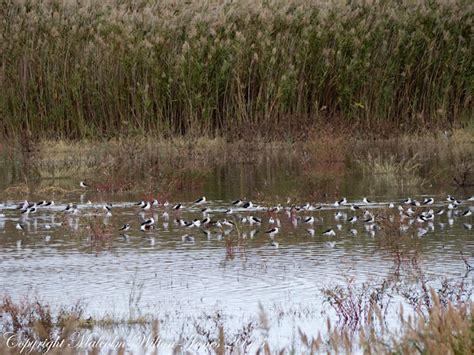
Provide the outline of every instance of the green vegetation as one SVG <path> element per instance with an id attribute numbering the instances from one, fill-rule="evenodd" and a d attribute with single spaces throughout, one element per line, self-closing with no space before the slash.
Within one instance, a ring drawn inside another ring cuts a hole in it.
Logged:
<path id="1" fill-rule="evenodd" d="M 152 134 L 157 136 L 202 135 L 236 138 L 259 135 L 268 137 L 301 138 L 308 125 L 323 122 L 339 127 L 349 125 L 363 131 L 394 133 L 428 128 L 444 128 L 462 125 L 472 118 L 473 71 L 472 2 L 461 0 L 448 1 L 356 2 L 345 4 L 317 1 L 264 1 L 217 3 L 196 0 L 187 3 L 119 0 L 75 2 L 77 1 L 0 0 L 0 136 L 28 138 L 97 138 L 117 136 Z"/>

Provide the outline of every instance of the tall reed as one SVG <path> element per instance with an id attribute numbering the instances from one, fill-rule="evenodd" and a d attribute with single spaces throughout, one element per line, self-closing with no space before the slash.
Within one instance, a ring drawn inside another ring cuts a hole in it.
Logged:
<path id="1" fill-rule="evenodd" d="M 431 127 L 444 127 L 461 124 L 472 118 L 473 64 L 472 20 L 474 5 L 468 0 L 434 0 L 374 1 L 328 2 L 317 0 L 212 2 L 197 0 L 186 2 L 137 0 L 73 1 L 0 0 L 0 136 L 75 138 L 146 134 L 173 136 L 192 133 L 210 135 L 278 134 L 293 137 L 301 129 L 322 121 L 376 130 L 396 127 L 403 131 Z"/>

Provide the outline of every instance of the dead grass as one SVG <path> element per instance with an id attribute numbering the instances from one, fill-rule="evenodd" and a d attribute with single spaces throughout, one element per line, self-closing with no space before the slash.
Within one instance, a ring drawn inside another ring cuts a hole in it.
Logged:
<path id="1" fill-rule="evenodd" d="M 394 329 L 386 327 L 383 304 L 369 292 L 367 308 L 363 307 L 363 319 L 357 327 L 334 327 L 328 318 L 325 333 L 309 334 L 298 327 L 299 338 L 292 347 L 281 348 L 272 345 L 267 339 L 272 327 L 267 314 L 261 305 L 257 322 L 246 323 L 234 332 L 227 331 L 224 325 L 224 318 L 220 312 L 204 317 L 208 320 L 204 323 L 194 322 L 195 335 L 191 338 L 181 334 L 179 344 L 198 341 L 202 348 L 217 354 L 235 353 L 239 354 L 248 353 L 249 349 L 259 349 L 256 354 L 293 353 L 309 354 L 330 353 L 353 353 L 390 354 L 396 353 L 409 354 L 471 354 L 474 344 L 474 305 L 470 299 L 460 302 L 444 301 L 439 291 L 428 289 L 431 304 L 426 314 L 418 310 L 407 315 L 402 307 L 398 308 L 399 326 Z M 64 307 L 54 313 L 49 306 L 36 299 L 26 299 L 16 303 L 9 297 L 5 295 L 0 306 L 2 332 L 13 331 L 20 334 L 24 338 L 47 340 L 55 334 L 59 334 L 59 339 L 67 339 L 73 332 L 126 325 L 131 326 L 137 325 L 151 328 L 153 339 L 159 339 L 158 325 L 160 320 L 147 317 L 119 320 L 109 317 L 101 319 L 83 318 L 83 306 Z M 3 336 L 0 340 L 0 353 L 5 354 L 17 354 L 18 349 L 8 347 Z M 53 349 L 48 353 L 57 354 L 71 354 L 77 351 L 64 348 Z M 40 353 L 41 347 L 31 353 Z M 175 351 L 183 350 L 177 345 Z M 359 296 L 348 299 L 358 300 Z M 352 302 L 342 301 L 348 305 Z"/>
<path id="2" fill-rule="evenodd" d="M 44 141 L 35 145 L 35 149 L 27 154 L 9 154 L 4 158 L 7 165 L 18 170 L 16 179 L 4 192 L 9 196 L 33 193 L 63 195 L 82 192 L 77 185 L 79 180 L 86 180 L 92 188 L 87 191 L 102 194 L 134 192 L 152 196 L 168 196 L 184 191 L 199 191 L 210 174 L 229 163 L 264 167 L 270 161 L 276 166 L 284 162 L 298 170 L 297 184 L 288 193 L 289 197 L 327 201 L 340 196 L 346 174 L 363 177 L 379 188 L 398 186 L 401 192 L 408 188 L 432 184 L 469 186 L 472 182 L 472 162 L 474 158 L 474 129 L 454 130 L 448 139 L 444 134 L 406 135 L 384 139 L 362 138 L 351 135 L 349 131 L 328 124 L 308 131 L 305 140 L 300 142 L 285 141 L 275 142 L 265 142 L 244 140 L 229 142 L 221 138 L 160 139 L 141 137 L 103 141 Z M 288 196 L 277 196 L 274 191 L 263 190 L 260 197 L 280 202 Z M 21 169 L 15 168 L 20 163 Z"/>
<path id="3" fill-rule="evenodd" d="M 13 332 L 17 335 L 19 340 L 26 339 L 41 341 L 54 338 L 63 338 L 69 335 L 72 322 L 76 327 L 83 314 L 83 305 L 79 302 L 71 306 L 62 306 L 54 312 L 51 307 L 37 297 L 31 298 L 27 296 L 16 303 L 9 295 L 4 295 L 0 305 L 0 312 L 1 318 L 0 329 L 2 333 Z"/>
<path id="4" fill-rule="evenodd" d="M 327 323 L 327 336 L 319 334 L 314 337 L 299 330 L 300 338 L 304 348 L 297 351 L 306 354 L 318 354 L 323 352 L 334 353 L 343 353 L 392 354 L 396 353 L 403 354 L 471 354 L 474 346 L 474 304 L 469 300 L 464 303 L 454 303 L 448 302 L 445 306 L 441 301 L 438 294 L 435 290 L 429 289 L 433 303 L 429 310 L 427 317 L 419 311 L 412 315 L 404 315 L 403 306 L 399 308 L 398 314 L 401 326 L 398 330 L 390 330 L 385 325 L 383 311 L 374 303 L 367 313 L 367 323 L 356 331 L 352 331 L 347 328 L 333 328 L 330 322 Z"/>

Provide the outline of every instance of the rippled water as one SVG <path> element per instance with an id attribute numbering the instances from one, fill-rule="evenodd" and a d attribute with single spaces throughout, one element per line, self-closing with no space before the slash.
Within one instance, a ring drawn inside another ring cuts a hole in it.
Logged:
<path id="1" fill-rule="evenodd" d="M 96 317 L 110 315 L 121 318 L 142 314 L 151 314 L 165 321 L 163 332 L 173 338 L 186 331 L 193 332 L 193 322 L 204 315 L 223 314 L 228 325 L 236 329 L 248 319 L 255 319 L 261 303 L 272 319 L 274 343 L 284 346 L 290 343 L 297 333 L 297 325 L 312 331 L 323 328 L 329 307 L 325 304 L 322 289 L 345 283 L 352 276 L 356 283 L 375 282 L 394 276 L 394 255 L 383 243 L 384 231 L 369 232 L 361 219 L 353 225 L 344 219 L 356 215 L 361 216 L 364 209 L 387 216 L 399 214 L 397 208 L 388 209 L 389 203 L 399 204 L 406 196 L 392 190 L 375 196 L 368 187 L 365 191 L 375 203 L 365 204 L 361 201 L 363 195 L 356 195 L 347 188 L 349 204 L 335 208 L 332 201 L 311 201 L 314 206 L 322 206 L 321 210 L 311 210 L 269 212 L 270 204 L 258 198 L 256 191 L 279 189 L 279 196 L 283 195 L 281 186 L 291 185 L 295 178 L 286 168 L 263 178 L 246 176 L 239 167 L 233 166 L 222 177 L 222 170 L 217 169 L 206 180 L 202 191 L 210 200 L 201 206 L 191 203 L 199 196 L 196 192 L 180 194 L 172 203 L 183 203 L 184 209 L 175 212 L 169 207 L 159 206 L 144 212 L 135 204 L 142 196 L 98 195 L 90 191 L 57 199 L 54 206 L 39 208 L 35 214 L 22 214 L 15 208 L 26 197 L 6 198 L 0 204 L 0 278 L 3 292 L 19 299 L 27 293 L 36 294 L 53 305 L 70 304 L 80 299 L 86 304 L 86 314 Z M 445 278 L 456 281 L 465 278 L 466 268 L 459 255 L 462 250 L 470 263 L 474 264 L 473 216 L 463 217 L 447 209 L 446 192 L 432 194 L 435 204 L 419 210 L 444 209 L 446 213 L 436 217 L 432 224 L 405 223 L 408 227 L 404 235 L 410 236 L 419 252 L 419 260 L 429 284 L 436 286 Z M 176 218 L 190 221 L 206 217 L 200 210 L 205 207 L 209 208 L 208 216 L 213 220 L 229 219 L 235 223 L 237 227 L 183 227 L 176 223 Z M 110 227 L 110 238 L 94 241 L 86 226 L 91 219 Z M 232 200 L 244 196 L 253 200 L 255 208 L 234 208 L 234 214 L 225 214 Z M 279 244 L 278 248 L 271 244 L 272 239 L 264 232 L 272 227 L 268 222 L 270 217 L 280 221 L 280 232 L 273 237 Z M 140 223 L 151 216 L 157 221 L 154 230 L 146 232 L 139 231 Z M 262 219 L 262 225 L 243 224 L 240 219 L 251 215 Z M 312 229 L 297 219 L 313 215 L 317 219 Z M 68 203 L 77 203 L 79 212 L 74 214 L 63 211 Z M 465 201 L 457 210 L 473 210 L 474 203 Z M 323 236 L 322 232 L 329 228 L 336 230 L 336 237 Z M 106 218 L 105 203 L 112 203 L 112 216 Z M 124 234 L 118 230 L 125 223 L 131 223 L 131 229 Z M 419 190 L 412 198 L 423 200 L 427 192 Z M 53 198 L 39 195 L 27 199 L 40 200 Z M 353 202 L 362 208 L 355 212 L 350 209 Z M 345 214 L 339 221 L 334 218 L 339 210 Z M 193 236 L 193 241 L 183 240 L 184 235 Z M 19 222 L 25 230 L 15 229 Z M 356 229 L 357 235 L 351 234 L 350 229 Z M 296 201 L 282 207 L 304 202 Z M 166 210 L 169 220 L 162 215 Z"/>

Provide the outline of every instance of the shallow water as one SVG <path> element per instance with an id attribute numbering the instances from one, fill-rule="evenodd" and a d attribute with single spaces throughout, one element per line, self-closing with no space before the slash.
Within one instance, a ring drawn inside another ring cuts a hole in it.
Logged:
<path id="1" fill-rule="evenodd" d="M 325 327 L 326 316 L 335 317 L 322 293 L 323 289 L 346 284 L 351 277 L 358 286 L 364 282 L 375 285 L 386 279 L 393 279 L 396 269 L 393 252 L 384 241 L 387 237 L 384 231 L 368 232 L 362 218 L 354 225 L 345 220 L 355 215 L 361 216 L 364 209 L 387 216 L 399 214 L 396 208 L 388 209 L 390 201 L 397 205 L 408 196 L 405 190 L 374 187 L 373 181 L 357 178 L 346 172 L 340 188 L 341 196 L 347 196 L 349 204 L 337 207 L 329 200 L 310 200 L 314 206 L 322 206 L 321 210 L 311 210 L 268 212 L 272 204 L 264 197 L 275 195 L 284 204 L 287 196 L 300 189 L 299 170 L 289 162 L 276 165 L 267 162 L 262 165 L 227 164 L 214 169 L 205 177 L 201 189 L 176 193 L 170 203 L 184 203 L 184 208 L 178 212 L 161 205 L 143 213 L 135 204 L 143 195 L 103 195 L 88 189 L 80 192 L 76 189 L 65 197 L 37 195 L 25 196 L 0 195 L 0 263 L 0 280 L 3 292 L 19 299 L 27 294 L 35 294 L 53 305 L 72 304 L 79 300 L 85 304 L 86 314 L 98 318 L 108 315 L 123 319 L 150 314 L 164 322 L 160 331 L 169 339 L 176 339 L 182 334 L 195 333 L 194 323 L 208 322 L 213 315 L 220 314 L 226 328 L 236 330 L 248 321 L 256 321 L 260 303 L 271 319 L 271 339 L 276 348 L 293 344 L 299 327 L 312 333 Z M 463 217 L 447 209 L 446 194 L 451 193 L 462 199 L 473 191 L 463 191 L 462 195 L 434 186 L 427 188 L 410 187 L 410 197 L 421 201 L 428 195 L 435 199 L 435 204 L 418 210 L 445 209 L 445 214 L 436 217 L 432 224 L 404 221 L 408 228 L 403 234 L 410 243 L 406 250 L 417 250 L 419 263 L 429 285 L 437 287 L 444 278 L 452 282 L 466 280 L 466 268 L 459 254 L 462 250 L 469 263 L 474 264 L 473 216 Z M 230 219 L 237 227 L 184 227 L 175 223 L 176 218 L 190 221 L 206 217 L 200 210 L 205 207 L 210 209 L 208 216 L 213 220 Z M 15 207 L 26 198 L 32 201 L 55 199 L 54 206 L 41 208 L 33 215 L 22 214 Z M 112 234 L 99 240 L 93 240 L 87 225 L 92 220 L 109 227 Z M 232 200 L 241 197 L 248 197 L 256 206 L 248 209 L 237 207 L 231 215 L 225 213 Z M 269 216 L 280 221 L 280 231 L 274 238 L 280 246 L 273 246 L 267 232 Z M 154 230 L 145 232 L 139 230 L 140 223 L 151 216 L 157 221 Z M 262 225 L 243 224 L 240 218 L 251 216 L 262 218 Z M 312 227 L 294 219 L 315 216 L 317 220 Z M 407 271 L 398 275 L 407 285 L 416 284 Z M 66 205 L 72 202 L 78 205 L 78 214 L 64 212 Z M 200 206 L 191 202 L 201 195 L 206 195 L 209 201 Z M 474 208 L 474 202 L 465 201 L 457 210 L 464 211 Z M 112 203 L 112 216 L 105 217 L 104 203 Z M 126 222 L 133 227 L 125 234 L 117 230 Z M 329 228 L 335 229 L 336 237 L 323 236 L 322 232 Z M 68 178 L 65 186 L 77 186 L 78 179 Z M 376 202 L 364 204 L 361 200 L 364 195 Z M 353 202 L 362 208 L 355 212 L 350 209 Z M 340 211 L 346 215 L 337 221 L 335 214 Z M 182 240 L 185 235 L 193 236 L 194 241 Z M 285 206 L 307 202 L 294 200 Z M 472 288 L 472 276 L 467 275 L 467 282 Z M 25 230 L 16 230 L 16 223 L 20 223 Z M 15 176 L 4 172 L 4 187 L 8 176 Z M 352 235 L 348 229 L 357 229 L 357 235 Z M 169 220 L 162 215 L 166 210 Z"/>

